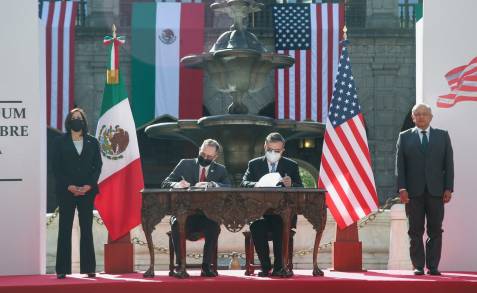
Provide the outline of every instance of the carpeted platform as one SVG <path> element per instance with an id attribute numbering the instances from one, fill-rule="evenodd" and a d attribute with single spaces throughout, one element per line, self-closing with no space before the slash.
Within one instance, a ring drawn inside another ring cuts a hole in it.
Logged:
<path id="1" fill-rule="evenodd" d="M 242 292 L 251 293 L 262 293 L 267 292 L 280 293 L 284 292 L 309 293 L 322 292 L 326 293 L 341 292 L 351 292 L 355 293 L 364 292 L 384 292 L 388 293 L 407 292 L 431 293 L 466 292 L 477 292 L 477 273 L 444 272 L 442 276 L 414 276 L 411 271 L 371 271 L 359 273 L 349 273 L 325 271 L 325 277 L 312 277 L 310 270 L 295 270 L 295 276 L 288 279 L 245 277 L 243 271 L 219 271 L 220 276 L 216 278 L 205 278 L 199 277 L 199 271 L 188 271 L 192 276 L 188 279 L 181 280 L 169 277 L 165 271 L 158 271 L 154 279 L 144 279 L 141 273 L 119 275 L 97 274 L 96 278 L 87 278 L 83 275 L 71 275 L 62 280 L 56 279 L 56 275 L 10 276 L 0 276 L 0 292 L 17 293 L 35 293 L 46 292 L 50 293 L 63 292 L 73 293 L 77 292 L 98 293 L 112 292 L 117 293 L 149 292 L 174 293 L 190 292 L 197 293 L 211 293 L 215 292 L 228 293 Z"/>

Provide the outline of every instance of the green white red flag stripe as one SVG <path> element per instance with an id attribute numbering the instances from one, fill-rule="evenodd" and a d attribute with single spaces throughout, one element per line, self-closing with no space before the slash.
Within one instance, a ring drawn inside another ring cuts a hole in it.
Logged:
<path id="1" fill-rule="evenodd" d="M 204 4 L 192 3 L 169 3 L 134 3 L 133 7 L 131 31 L 132 41 L 132 63 L 131 67 L 132 99 L 133 114 L 137 125 L 142 126 L 153 121 L 158 117 L 165 115 L 171 116 L 181 119 L 197 119 L 203 116 L 203 73 L 199 70 L 188 69 L 180 65 L 180 59 L 185 56 L 199 53 L 204 51 Z"/>
<path id="2" fill-rule="evenodd" d="M 118 68 L 119 68 L 119 47 L 120 45 L 125 43 L 124 37 L 120 36 L 114 39 L 110 36 L 106 36 L 103 41 L 103 44 L 107 45 L 112 44 L 110 52 L 110 70 L 114 70 Z"/>

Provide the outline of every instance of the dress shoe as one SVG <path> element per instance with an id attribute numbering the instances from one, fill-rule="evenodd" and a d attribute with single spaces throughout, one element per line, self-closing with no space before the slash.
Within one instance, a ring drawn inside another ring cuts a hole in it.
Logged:
<path id="1" fill-rule="evenodd" d="M 96 273 L 87 273 L 87 277 L 90 278 L 95 278 L 96 277 Z"/>
<path id="2" fill-rule="evenodd" d="M 271 274 L 271 276 L 282 277 L 284 274 L 284 270 L 281 268 L 274 268 Z"/>
<path id="3" fill-rule="evenodd" d="M 268 277 L 270 274 L 270 268 L 266 267 L 264 268 L 262 268 L 260 272 L 257 274 L 259 278 L 260 277 Z"/>
<path id="4" fill-rule="evenodd" d="M 287 278 L 293 276 L 293 272 L 291 271 L 289 271 L 283 268 L 274 268 L 271 275 L 272 276 L 284 278 Z"/>
<path id="5" fill-rule="evenodd" d="M 206 277 L 216 277 L 219 275 L 214 271 L 212 270 L 210 265 L 206 264 L 202 264 L 201 276 Z"/>
<path id="6" fill-rule="evenodd" d="M 59 273 L 58 275 L 57 273 L 57 279 L 65 279 L 66 278 L 66 274 Z"/>
<path id="7" fill-rule="evenodd" d="M 190 275 L 185 271 L 175 270 L 172 275 L 173 277 L 181 279 L 189 278 Z"/>
<path id="8" fill-rule="evenodd" d="M 427 272 L 427 274 L 436 276 L 440 276 L 441 274 L 441 272 L 437 269 L 429 269 Z"/>
<path id="9" fill-rule="evenodd" d="M 418 268 L 414 269 L 414 275 L 424 275 L 424 269 L 422 268 Z"/>

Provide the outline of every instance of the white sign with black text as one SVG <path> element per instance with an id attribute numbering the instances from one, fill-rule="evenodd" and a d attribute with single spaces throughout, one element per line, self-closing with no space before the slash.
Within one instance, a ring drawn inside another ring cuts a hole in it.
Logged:
<path id="1" fill-rule="evenodd" d="M 38 17 L 38 1 L 30 0 L 16 0 L 14 1 L 0 1 L 0 120 L 0 201 L 0 230 L 2 241 L 0 241 L 0 275 L 17 275 L 40 274 L 45 272 L 45 261 L 46 229 L 45 224 L 46 202 L 46 126 L 44 98 L 42 94 L 40 67 L 40 29 Z"/>

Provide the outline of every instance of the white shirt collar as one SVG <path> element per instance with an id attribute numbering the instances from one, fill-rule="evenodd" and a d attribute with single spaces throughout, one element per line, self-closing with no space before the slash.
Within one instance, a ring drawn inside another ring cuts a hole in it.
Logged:
<path id="1" fill-rule="evenodd" d="M 430 137 L 430 127 L 431 129 L 430 125 L 425 129 L 421 129 L 416 126 L 414 130 L 415 131 L 417 132 L 422 143 L 422 139 L 423 135 L 422 131 L 426 131 L 426 135 L 429 141 Z"/>
<path id="2" fill-rule="evenodd" d="M 416 125 L 415 129 L 417 132 L 418 130 L 420 134 L 421 132 L 422 131 L 426 131 L 427 134 L 431 133 L 430 132 L 430 127 L 431 129 L 430 124 L 426 129 L 422 129 L 417 127 Z"/>
<path id="3" fill-rule="evenodd" d="M 211 165 L 212 165 L 212 162 L 211 164 L 205 167 L 204 167 L 199 164 L 199 178 L 200 180 L 200 175 L 202 171 L 203 167 L 205 170 L 206 177 L 208 177 L 209 170 Z"/>
<path id="4" fill-rule="evenodd" d="M 266 159 L 268 166 L 269 172 L 273 171 L 272 170 L 272 163 L 271 163 L 267 160 Z M 275 162 L 275 172 L 277 172 L 278 162 L 279 161 Z"/>

